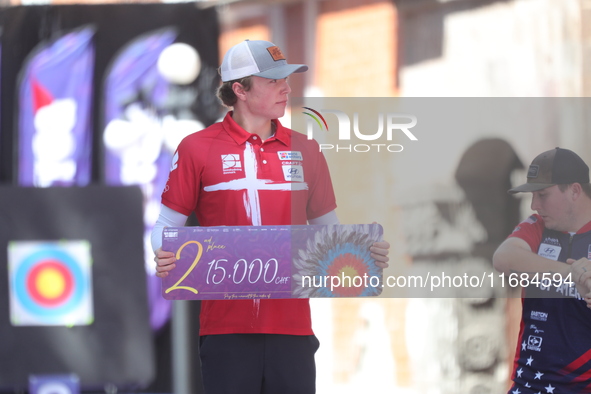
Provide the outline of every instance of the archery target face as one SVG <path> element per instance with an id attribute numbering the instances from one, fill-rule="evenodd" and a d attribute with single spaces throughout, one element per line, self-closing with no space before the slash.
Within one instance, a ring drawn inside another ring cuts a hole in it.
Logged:
<path id="1" fill-rule="evenodd" d="M 91 250 L 89 241 L 78 240 L 74 241 L 43 242 L 39 241 L 9 241 L 8 252 L 10 315 L 12 326 L 41 326 L 50 325 L 59 326 L 90 325 L 93 320 L 93 306 L 91 272 Z"/>

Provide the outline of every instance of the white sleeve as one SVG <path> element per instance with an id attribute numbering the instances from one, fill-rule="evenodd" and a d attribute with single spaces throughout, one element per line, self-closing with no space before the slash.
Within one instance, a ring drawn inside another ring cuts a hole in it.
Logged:
<path id="1" fill-rule="evenodd" d="M 151 237 L 151 241 L 154 252 L 162 246 L 162 232 L 165 227 L 180 227 L 185 225 L 188 216 L 180 213 L 169 208 L 162 204 L 160 214 L 152 230 Z"/>
<path id="2" fill-rule="evenodd" d="M 328 213 L 319 217 L 312 219 L 308 220 L 308 223 L 312 225 L 323 225 L 336 224 L 340 224 L 340 223 L 335 210 L 333 210 Z"/>

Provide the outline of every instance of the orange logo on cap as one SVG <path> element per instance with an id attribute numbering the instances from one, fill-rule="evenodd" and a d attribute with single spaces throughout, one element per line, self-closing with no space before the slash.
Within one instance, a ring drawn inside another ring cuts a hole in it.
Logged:
<path id="1" fill-rule="evenodd" d="M 271 56 L 272 56 L 273 60 L 277 61 L 282 60 L 286 60 L 279 47 L 275 46 L 271 46 L 273 47 L 268 47 L 267 49 Z"/>

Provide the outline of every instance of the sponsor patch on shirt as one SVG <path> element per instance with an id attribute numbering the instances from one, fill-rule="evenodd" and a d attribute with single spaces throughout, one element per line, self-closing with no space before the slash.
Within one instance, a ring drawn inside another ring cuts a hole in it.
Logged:
<path id="1" fill-rule="evenodd" d="M 222 169 L 224 174 L 230 174 L 235 173 L 242 170 L 242 165 L 239 154 L 225 154 L 221 155 L 222 165 Z"/>
<path id="2" fill-rule="evenodd" d="M 278 153 L 279 159 L 283 161 L 288 160 L 293 160 L 302 161 L 303 159 L 301 152 L 297 151 L 280 151 L 276 153 Z"/>
<path id="3" fill-rule="evenodd" d="M 532 330 L 537 334 L 545 332 L 543 331 L 545 330 L 538 329 L 536 325 L 532 324 L 530 326 L 530 330 Z"/>
<path id="4" fill-rule="evenodd" d="M 529 350 L 531 350 L 539 352 L 541 351 L 541 347 L 543 339 L 544 338 L 537 336 L 531 335 L 528 337 L 527 348 Z"/>
<path id="5" fill-rule="evenodd" d="M 533 224 L 537 222 L 538 219 L 537 218 L 535 215 L 532 215 L 530 216 L 523 222 Z"/>
<path id="6" fill-rule="evenodd" d="M 548 313 L 547 312 L 535 311 L 531 311 L 530 316 L 530 317 L 532 320 L 543 321 L 543 322 L 547 321 L 548 317 Z"/>
<path id="7" fill-rule="evenodd" d="M 560 246 L 560 242 L 557 238 L 551 237 L 547 237 L 541 242 L 543 243 L 553 245 Z"/>
<path id="8" fill-rule="evenodd" d="M 521 230 L 522 229 L 522 225 L 526 224 L 528 225 L 532 225 L 537 222 L 538 218 L 534 215 L 531 215 L 525 220 L 520 223 L 519 224 L 519 225 L 514 228 L 513 232 L 517 232 Z"/>
<path id="9" fill-rule="evenodd" d="M 283 168 L 284 178 L 286 181 L 299 182 L 304 182 L 304 178 L 303 167 L 299 165 L 283 165 L 282 168 Z"/>
<path id="10" fill-rule="evenodd" d="M 561 247 L 556 245 L 545 243 L 541 243 L 539 247 L 538 254 L 539 256 L 556 261 L 557 261 L 561 250 Z"/>

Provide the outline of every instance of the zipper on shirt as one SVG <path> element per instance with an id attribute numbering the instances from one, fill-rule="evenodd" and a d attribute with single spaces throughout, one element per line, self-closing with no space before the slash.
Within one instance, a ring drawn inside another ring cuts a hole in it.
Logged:
<path id="1" fill-rule="evenodd" d="M 569 234 L 568 248 L 567 251 L 567 259 L 570 258 L 571 258 L 572 246 L 573 241 L 575 234 Z"/>

